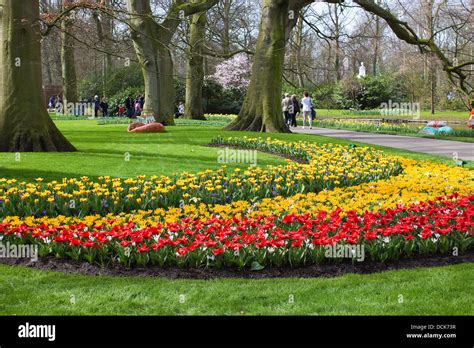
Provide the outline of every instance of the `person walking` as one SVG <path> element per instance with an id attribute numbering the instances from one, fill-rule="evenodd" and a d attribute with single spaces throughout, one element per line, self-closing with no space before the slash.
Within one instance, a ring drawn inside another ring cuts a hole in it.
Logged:
<path id="1" fill-rule="evenodd" d="M 282 101 L 281 105 L 282 107 L 282 111 L 284 115 L 285 122 L 288 126 L 290 123 L 291 117 L 289 112 L 289 108 L 291 103 L 291 99 L 288 93 L 286 93 Z"/>
<path id="2" fill-rule="evenodd" d="M 137 98 L 135 104 L 135 117 L 140 116 L 141 116 L 142 110 L 140 99 L 141 98 Z"/>
<path id="3" fill-rule="evenodd" d="M 468 127 L 474 130 L 474 101 L 472 101 L 471 104 L 471 109 L 472 109 L 467 123 L 467 127 Z"/>
<path id="4" fill-rule="evenodd" d="M 304 92 L 304 97 L 301 102 L 303 107 L 303 129 L 305 129 L 305 126 L 307 120 L 308 122 L 310 129 L 312 129 L 312 114 L 313 104 L 308 92 Z"/>
<path id="5" fill-rule="evenodd" d="M 109 110 L 108 112 L 109 106 L 107 99 L 106 100 L 105 96 L 100 104 L 100 106 L 102 111 L 103 117 L 108 117 L 109 115 Z"/>
<path id="6" fill-rule="evenodd" d="M 293 101 L 291 96 L 290 95 L 290 100 L 288 106 L 288 113 L 289 115 L 287 123 L 286 123 L 289 128 L 291 127 L 293 120 L 294 117 L 295 119 L 295 109 Z"/>
<path id="7" fill-rule="evenodd" d="M 97 94 L 94 98 L 93 104 L 94 106 L 94 116 L 96 119 L 99 115 L 99 112 L 101 108 L 101 103 L 98 95 Z"/>
<path id="8" fill-rule="evenodd" d="M 298 100 L 296 95 L 293 95 L 292 98 L 293 107 L 294 111 L 292 115 L 291 122 L 291 126 L 293 127 L 297 127 L 297 123 L 296 119 L 301 110 L 299 101 Z"/>
<path id="9" fill-rule="evenodd" d="M 125 101 L 125 107 L 127 111 L 127 117 L 129 118 L 133 118 L 134 112 L 134 105 L 133 100 L 131 95 L 128 95 L 128 96 Z"/>

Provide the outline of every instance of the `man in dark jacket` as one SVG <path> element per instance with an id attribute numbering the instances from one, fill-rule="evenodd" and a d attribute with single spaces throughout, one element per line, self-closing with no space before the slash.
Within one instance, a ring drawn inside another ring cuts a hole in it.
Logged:
<path id="1" fill-rule="evenodd" d="M 94 117 L 96 117 L 96 118 L 100 115 L 98 114 L 101 106 L 101 102 L 100 101 L 99 96 L 96 95 L 94 98 L 93 105 L 94 103 Z"/>
<path id="2" fill-rule="evenodd" d="M 125 104 L 127 112 L 127 117 L 132 118 L 133 118 L 134 114 L 134 102 L 131 95 L 130 95 L 126 98 L 125 103 Z"/>
<path id="3" fill-rule="evenodd" d="M 109 107 L 108 102 L 106 98 L 104 98 L 100 104 L 101 109 L 104 117 L 108 117 L 109 116 L 108 111 Z"/>
<path id="4" fill-rule="evenodd" d="M 300 113 L 301 109 L 300 104 L 298 100 L 296 95 L 293 95 L 292 97 L 293 109 L 293 113 L 291 116 L 291 126 L 293 127 L 297 127 L 297 123 L 296 118 L 299 113 Z"/>

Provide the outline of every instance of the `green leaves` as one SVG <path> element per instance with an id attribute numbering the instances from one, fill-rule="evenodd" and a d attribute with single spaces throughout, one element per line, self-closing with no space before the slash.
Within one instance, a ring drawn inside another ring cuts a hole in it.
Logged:
<path id="1" fill-rule="evenodd" d="M 259 271 L 264 269 L 265 267 L 261 265 L 261 264 L 256 261 L 254 261 L 253 263 L 252 261 L 251 267 L 251 271 Z"/>

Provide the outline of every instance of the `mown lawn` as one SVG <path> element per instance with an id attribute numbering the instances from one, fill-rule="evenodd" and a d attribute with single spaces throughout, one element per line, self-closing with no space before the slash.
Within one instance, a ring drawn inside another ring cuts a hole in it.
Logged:
<path id="1" fill-rule="evenodd" d="M 192 280 L 172 280 L 156 278 L 141 278 L 71 275 L 10 266 L 0 265 L 0 314 L 7 315 L 470 315 L 474 314 L 472 303 L 474 299 L 474 263 L 444 267 L 393 271 L 367 275 L 347 275 L 335 278 L 246 280 L 242 279 Z"/>
<path id="2" fill-rule="evenodd" d="M 221 135 L 225 137 L 246 135 L 250 137 L 263 136 L 255 133 L 227 132 L 218 127 L 186 126 L 169 127 L 167 134 L 131 134 L 126 132 L 126 125 L 97 125 L 97 121 L 56 121 L 57 125 L 65 135 L 76 147 L 79 151 L 75 153 L 21 153 L 18 161 L 18 155 L 13 153 L 0 153 L 0 176 L 22 180 L 31 180 L 40 177 L 50 180 L 56 180 L 66 177 L 75 177 L 88 176 L 93 178 L 103 175 L 125 178 L 141 175 L 169 175 L 183 171 L 194 172 L 207 169 L 217 169 L 222 165 L 217 161 L 219 149 L 206 146 L 214 136 Z M 305 140 L 313 142 L 350 144 L 350 141 L 303 134 L 277 134 L 270 137 L 291 141 Z M 375 146 L 392 154 L 418 159 L 428 159 L 439 162 L 454 164 L 454 161 L 447 158 Z M 284 158 L 258 153 L 258 165 L 263 166 L 270 164 L 277 165 L 285 162 Z M 232 166 L 246 168 L 247 164 L 228 164 Z M 470 162 L 469 166 L 474 168 L 474 164 Z"/>
<path id="3" fill-rule="evenodd" d="M 257 315 L 296 315 L 300 314 L 321 315 L 392 314 L 407 315 L 450 314 L 473 315 L 474 264 L 455 266 L 394 271 L 368 275 L 347 275 L 335 278 L 245 280 L 241 279 L 191 280 L 173 280 L 157 278 L 124 278 L 105 276 L 98 277 L 66 274 L 10 266 L 0 265 L 0 315 L 192 315 L 196 314 Z M 206 147 L 213 135 L 243 136 L 243 133 L 225 132 L 219 128 L 188 126 L 170 127 L 167 134 L 127 134 L 125 125 L 98 126 L 95 121 L 57 121 L 58 126 L 80 152 L 65 154 L 21 154 L 21 161 L 15 161 L 15 154 L 0 154 L 0 176 L 25 180 L 43 177 L 49 180 L 71 177 L 108 175 L 115 177 L 129 177 L 139 175 L 169 175 L 175 172 L 187 171 L 192 172 L 221 167 L 217 160 L 217 149 Z M 345 144 L 350 142 L 322 137 L 294 134 L 279 134 L 272 137 L 290 141 L 335 142 Z M 450 159 L 385 148 L 388 153 L 454 164 Z M 285 159 L 259 153 L 258 165 L 285 163 Z M 125 161 L 126 152 L 131 155 L 130 161 Z M 248 136 L 254 137 L 259 135 L 250 132 Z"/>

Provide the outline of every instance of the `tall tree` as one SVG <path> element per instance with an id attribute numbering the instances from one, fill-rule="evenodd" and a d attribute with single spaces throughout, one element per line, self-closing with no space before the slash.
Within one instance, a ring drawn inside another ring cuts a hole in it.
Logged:
<path id="1" fill-rule="evenodd" d="M 296 24 L 301 9 L 313 1 L 297 0 L 263 0 L 262 15 L 255 53 L 253 60 L 252 75 L 248 91 L 241 110 L 236 120 L 229 125 L 226 129 L 233 130 L 268 132 L 290 132 L 283 119 L 281 109 L 282 80 L 286 46 L 291 31 Z"/>
<path id="2" fill-rule="evenodd" d="M 204 80 L 204 63 L 203 50 L 205 37 L 206 23 L 206 12 L 202 12 L 192 15 L 189 27 L 188 42 L 189 46 L 186 79 L 186 90 L 185 117 L 193 119 L 201 120 L 205 119 L 202 100 L 202 92 Z M 200 0 L 191 0 L 194 2 L 198 2 Z"/>
<path id="3" fill-rule="evenodd" d="M 0 54 L 0 151 L 7 152 L 74 151 L 76 150 L 59 131 L 52 121 L 47 112 L 42 90 L 41 37 L 39 11 L 39 0 L 0 0 L 0 40 L 2 48 Z"/>
<path id="4" fill-rule="evenodd" d="M 264 0 L 259 35 L 253 65 L 251 82 L 243 105 L 240 113 L 236 120 L 226 128 L 230 130 L 238 130 L 268 132 L 285 132 L 289 131 L 284 123 L 280 106 L 280 101 L 282 90 L 282 78 L 285 49 L 289 33 L 295 25 L 297 16 L 291 15 L 299 12 L 302 8 L 314 1 L 298 0 Z M 438 59 L 452 82 L 457 84 L 458 88 L 467 95 L 473 96 L 474 90 L 468 80 L 466 69 L 472 62 L 466 62 L 454 64 L 438 46 L 432 38 L 420 38 L 407 22 L 401 20 L 389 10 L 379 5 L 373 0 L 351 0 L 357 5 L 363 9 L 383 19 L 398 38 L 409 44 L 417 46 L 423 52 L 432 52 Z M 322 0 L 326 2 L 341 5 L 344 0 Z"/>
<path id="5" fill-rule="evenodd" d="M 112 53 L 113 49 L 114 17 L 110 14 L 103 10 L 104 9 L 112 10 L 112 4 L 111 0 L 96 0 L 97 3 L 103 6 L 103 7 L 102 10 L 96 10 L 92 12 L 92 18 L 96 25 L 97 31 L 97 35 L 99 42 L 103 47 L 103 61 L 102 65 L 103 87 L 103 94 L 104 96 L 107 89 L 107 81 L 111 70 L 113 66 L 113 60 Z"/>
<path id="6" fill-rule="evenodd" d="M 154 116 L 156 120 L 166 125 L 174 125 L 174 103 L 175 99 L 173 61 L 170 47 L 171 41 L 183 17 L 207 10 L 216 4 L 219 0 L 203 0 L 191 3 L 181 0 L 173 0 L 167 11 L 166 17 L 161 23 L 157 22 L 153 15 L 149 0 L 128 0 L 127 4 L 130 15 L 129 23 L 136 53 L 142 68 L 145 84 L 145 103 L 143 114 L 147 116 Z"/>
<path id="7" fill-rule="evenodd" d="M 374 16 L 375 25 L 374 32 L 374 43 L 373 66 L 373 76 L 377 76 L 379 72 L 379 60 L 380 50 L 381 36 L 381 32 L 380 17 L 376 16 Z"/>
<path id="8" fill-rule="evenodd" d="M 302 18 L 300 17 L 297 24 L 297 28 L 295 40 L 296 62 L 296 74 L 298 83 L 298 87 L 303 88 L 304 86 L 304 77 L 302 52 L 303 46 L 303 40 L 304 36 L 303 29 L 303 25 L 304 23 Z"/>
<path id="9" fill-rule="evenodd" d="M 69 103 L 76 103 L 78 100 L 77 81 L 77 77 L 75 63 L 74 47 L 75 41 L 72 33 L 74 24 L 71 16 L 64 16 L 61 22 L 61 59 L 62 71 L 63 93 L 63 114 L 67 109 L 65 106 Z M 61 10 L 64 12 L 72 5 L 73 1 L 71 0 L 62 0 Z"/>

